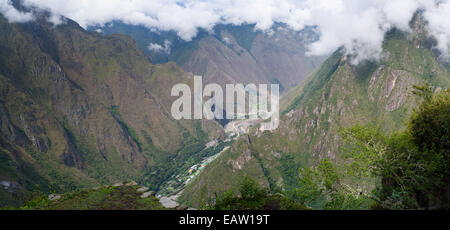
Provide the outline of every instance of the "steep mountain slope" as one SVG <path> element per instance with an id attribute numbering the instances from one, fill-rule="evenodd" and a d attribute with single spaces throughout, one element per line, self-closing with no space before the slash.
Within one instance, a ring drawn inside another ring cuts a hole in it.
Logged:
<path id="1" fill-rule="evenodd" d="M 341 153 L 340 148 L 342 144 L 338 132 L 341 127 L 347 127 L 357 124 L 377 123 L 386 133 L 401 129 L 406 118 L 417 103 L 417 99 L 411 94 L 412 86 L 428 82 L 437 89 L 450 87 L 450 75 L 448 65 L 440 63 L 431 49 L 432 40 L 423 35 L 423 31 L 417 30 L 410 36 L 393 30 L 386 37 L 384 44 L 384 57 L 377 63 L 367 62 L 353 67 L 341 51 L 335 52 L 306 82 L 287 94 L 286 101 L 281 104 L 285 107 L 280 126 L 276 131 L 262 133 L 255 129 L 248 135 L 240 140 L 217 160 L 208 166 L 199 177 L 189 185 L 180 199 L 190 205 L 199 205 L 207 197 L 214 196 L 215 192 L 236 186 L 237 181 L 244 175 L 249 175 L 274 191 L 280 188 L 289 192 L 293 191 L 298 183 L 298 168 L 313 165 L 325 157 L 338 162 Z"/>
<path id="2" fill-rule="evenodd" d="M 160 63 L 174 61 L 185 70 L 204 77 L 207 83 L 217 83 L 221 85 L 231 83 L 276 83 L 281 84 L 281 89 L 289 89 L 296 85 L 308 75 L 315 67 L 320 65 L 325 57 L 306 57 L 306 45 L 317 38 L 312 27 L 296 33 L 282 25 L 275 26 L 271 33 L 265 33 L 254 30 L 254 25 L 243 25 L 239 26 L 225 25 L 217 25 L 212 32 L 200 31 L 196 38 L 189 42 L 183 41 L 173 32 L 153 32 L 143 27 L 126 25 L 118 21 L 101 28 L 91 28 L 91 30 L 101 29 L 101 33 L 108 35 L 115 34 L 127 34 L 135 39 L 143 51 L 153 60 Z"/>
<path id="3" fill-rule="evenodd" d="M 170 88 L 177 83 L 193 84 L 193 75 L 185 72 L 173 63 L 158 65 L 152 65 L 130 37 L 120 35 L 107 37 L 85 31 L 74 22 L 67 19 L 66 23 L 55 27 L 46 21 L 46 13 L 41 13 L 36 21 L 23 24 L 11 24 L 0 14 L 0 181 L 2 185 L 0 189 L 1 205 L 19 203 L 24 193 L 35 189 L 35 184 L 40 185 L 40 190 L 48 191 L 52 183 L 57 190 L 65 191 L 80 187 L 112 183 L 118 180 L 142 180 L 145 175 L 159 167 L 169 158 L 183 152 L 187 142 L 194 146 L 202 146 L 211 139 L 222 136 L 220 126 L 215 122 L 174 121 L 169 112 L 173 99 L 170 95 Z"/>

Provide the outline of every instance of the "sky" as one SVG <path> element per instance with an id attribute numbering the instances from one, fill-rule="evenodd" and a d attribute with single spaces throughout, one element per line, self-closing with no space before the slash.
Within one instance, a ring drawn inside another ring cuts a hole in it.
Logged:
<path id="1" fill-rule="evenodd" d="M 306 26 L 315 25 L 320 35 L 320 39 L 310 45 L 308 53 L 312 55 L 326 55 L 343 46 L 348 54 L 354 55 L 355 62 L 365 59 L 375 59 L 380 57 L 385 33 L 393 27 L 409 32 L 409 23 L 415 12 L 419 9 L 424 10 L 424 18 L 429 21 L 428 30 L 438 41 L 438 48 L 449 58 L 450 30 L 450 0 L 297 0 L 63 0 L 21 0 L 25 5 L 46 9 L 53 13 L 51 21 L 57 24 L 62 22 L 59 16 L 61 15 L 76 21 L 83 27 L 103 25 L 112 21 L 119 20 L 129 24 L 138 25 L 160 30 L 174 30 L 183 39 L 189 41 L 195 37 L 199 29 L 212 30 L 216 24 L 230 24 L 239 25 L 244 23 L 256 24 L 256 30 L 269 31 L 274 23 L 279 22 L 284 23 L 293 30 L 301 30 Z M 34 19 L 32 14 L 19 12 L 10 5 L 10 0 L 0 0 L 0 11 L 10 22 L 19 23 Z M 151 48 L 163 50 L 166 48 L 160 45 Z"/>

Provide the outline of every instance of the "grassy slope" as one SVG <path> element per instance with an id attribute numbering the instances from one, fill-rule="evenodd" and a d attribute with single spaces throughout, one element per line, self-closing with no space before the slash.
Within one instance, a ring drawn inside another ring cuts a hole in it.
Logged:
<path id="1" fill-rule="evenodd" d="M 50 200 L 45 196 L 40 196 L 29 202 L 24 206 L 19 209 L 26 210 L 163 210 L 167 209 L 160 204 L 159 199 L 154 196 L 143 198 L 139 197 L 143 194 L 136 191 L 140 186 L 121 186 L 117 187 L 111 186 L 107 186 L 95 189 L 84 189 L 61 195 L 61 198 L 56 200 Z"/>

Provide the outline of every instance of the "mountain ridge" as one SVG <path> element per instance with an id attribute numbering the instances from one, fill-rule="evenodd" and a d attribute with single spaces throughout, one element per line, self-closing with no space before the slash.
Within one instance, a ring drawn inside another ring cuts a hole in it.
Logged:
<path id="1" fill-rule="evenodd" d="M 267 33 L 255 30 L 254 25 L 218 25 L 210 32 L 201 30 L 191 42 L 182 40 L 172 31 L 152 31 L 144 27 L 127 25 L 120 22 L 114 22 L 101 27 L 93 27 L 88 29 L 107 35 L 116 34 L 127 34 L 137 41 L 140 48 L 151 60 L 155 60 L 159 63 L 165 63 L 169 61 L 174 61 L 185 70 L 204 77 L 207 83 L 216 83 L 221 85 L 241 83 L 245 84 L 272 83 L 280 84 L 280 89 L 287 90 L 296 85 L 317 66 L 321 64 L 325 57 L 313 56 L 307 56 L 307 45 L 317 39 L 314 29 L 309 27 L 302 31 L 296 32 L 290 30 L 281 24 L 274 26 L 271 33 Z M 151 50 L 149 45 L 153 44 L 160 49 Z"/>
<path id="2" fill-rule="evenodd" d="M 281 190 L 293 195 L 299 179 L 298 169 L 313 166 L 326 157 L 337 163 L 340 159 L 342 143 L 338 133 L 340 128 L 360 124 L 376 123 L 386 133 L 402 130 L 405 121 L 418 101 L 411 93 L 414 85 L 419 85 L 428 82 L 437 89 L 450 87 L 450 76 L 447 65 L 439 62 L 437 56 L 429 47 L 422 45 L 431 42 L 422 40 L 428 38 L 415 33 L 411 37 L 394 30 L 387 34 L 383 47 L 385 56 L 377 63 L 368 61 L 357 66 L 350 65 L 348 57 L 338 50 L 303 83 L 296 88 L 300 92 L 288 92 L 282 104 L 284 111 L 279 128 L 271 132 L 260 132 L 257 127 L 253 129 L 236 143 L 215 162 L 208 166 L 200 176 L 188 186 L 180 200 L 195 207 L 205 201 L 203 197 L 213 197 L 216 192 L 226 190 L 236 186 L 237 181 L 244 175 L 249 175 L 257 180 L 262 185 L 274 191 Z M 218 183 L 216 178 L 220 175 L 230 175 Z"/>
<path id="3" fill-rule="evenodd" d="M 9 198 L 1 201 L 17 203 L 21 196 L 17 194 L 28 193 L 34 190 L 34 184 L 39 184 L 42 191 L 49 191 L 50 184 L 54 183 L 59 190 L 66 191 L 81 187 L 112 183 L 116 180 L 143 179 L 144 175 L 173 155 L 177 155 L 184 148 L 184 142 L 189 141 L 193 144 L 202 146 L 211 139 L 219 138 L 222 134 L 217 123 L 206 121 L 175 121 L 168 112 L 174 99 L 166 89 L 177 83 L 185 83 L 192 85 L 193 75 L 185 72 L 173 63 L 158 65 L 151 64 L 132 39 L 123 35 L 105 37 L 95 33 L 85 31 L 74 22 L 67 19 L 65 24 L 54 26 L 45 19 L 47 15 L 43 14 L 33 22 L 18 24 L 10 24 L 4 17 L 0 15 L 0 30 L 4 32 L 0 37 L 0 124 L 1 154 L 7 161 L 3 162 L 5 171 L 0 177 L 0 181 L 6 185 L 1 195 Z M 19 172 L 14 168 L 22 168 Z"/>

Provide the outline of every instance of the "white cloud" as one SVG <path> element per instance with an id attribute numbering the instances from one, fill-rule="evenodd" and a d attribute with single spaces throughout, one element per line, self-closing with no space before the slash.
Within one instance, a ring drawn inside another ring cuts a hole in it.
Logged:
<path id="1" fill-rule="evenodd" d="M 364 59 L 378 59 L 382 51 L 382 43 L 386 32 L 394 27 L 405 31 L 409 31 L 409 23 L 415 12 L 419 9 L 429 10 L 439 8 L 432 0 L 367 0 L 363 1 L 357 0 L 317 0 L 315 1 L 307 1 L 308 7 L 304 8 L 308 11 L 304 20 L 305 24 L 317 25 L 321 36 L 319 40 L 310 46 L 310 54 L 326 54 L 335 50 L 341 46 L 345 46 L 347 53 L 355 55 L 353 61 L 356 63 Z M 450 34 L 450 30 L 447 30 L 446 34 Z M 450 17 L 447 15 L 447 22 Z"/>
<path id="2" fill-rule="evenodd" d="M 231 39 L 228 37 L 223 37 L 222 41 L 223 39 L 223 42 L 226 42 L 224 43 L 228 45 L 231 44 Z"/>
<path id="3" fill-rule="evenodd" d="M 17 10 L 12 6 L 10 0 L 0 0 L 0 13 L 4 15 L 10 23 L 19 23 L 26 22 L 32 20 L 33 16 L 31 13 L 24 13 Z"/>
<path id="4" fill-rule="evenodd" d="M 256 24 L 256 28 L 269 32 L 274 22 L 281 22 L 287 24 L 292 30 L 300 30 L 309 25 L 317 25 L 321 35 L 320 40 L 310 45 L 310 54 L 326 54 L 332 52 L 341 46 L 345 46 L 348 53 L 356 55 L 355 61 L 363 59 L 379 57 L 385 32 L 393 27 L 408 31 L 411 18 L 418 9 L 423 9 L 425 18 L 430 22 L 429 29 L 430 33 L 438 39 L 440 49 L 448 54 L 450 38 L 450 0 L 303 0 L 150 0 L 42 0 L 22 0 L 26 5 L 40 7 L 72 19 L 76 21 L 85 28 L 90 25 L 101 25 L 116 20 L 120 20 L 126 23 L 145 26 L 152 29 L 176 31 L 182 39 L 190 40 L 196 35 L 199 28 L 210 30 L 217 24 L 221 23 L 238 25 L 243 23 Z M 7 4 L 7 0 L 0 0 L 0 8 L 2 13 L 17 20 L 23 16 L 30 17 L 14 10 Z"/>
<path id="5" fill-rule="evenodd" d="M 155 43 L 150 43 L 148 47 L 149 50 L 154 52 L 158 52 L 168 54 L 170 54 L 171 48 L 171 42 L 167 40 L 165 40 L 163 45 L 162 45 Z"/>
<path id="6" fill-rule="evenodd" d="M 449 49 L 450 43 L 450 2 L 446 1 L 446 2 L 441 3 L 440 7 L 436 8 L 432 8 L 431 10 L 425 12 L 425 16 L 429 21 L 429 29 L 432 34 L 437 38 L 438 42 L 438 47 L 444 54 L 448 59 L 450 55 Z"/>

